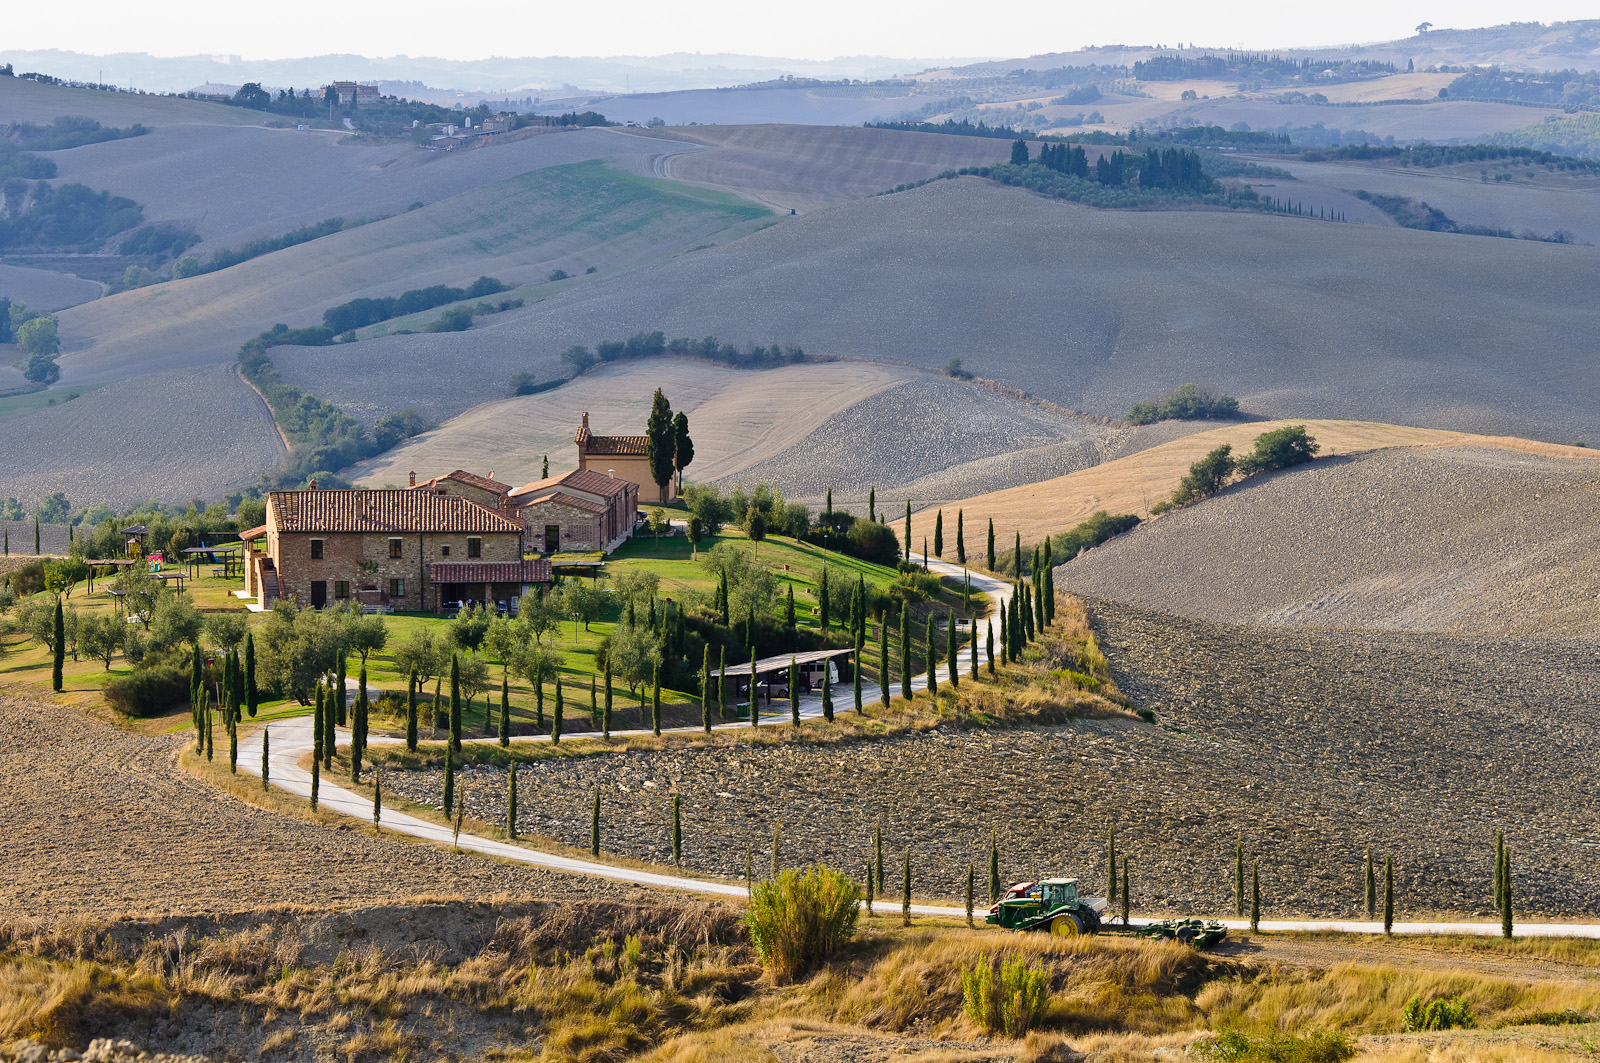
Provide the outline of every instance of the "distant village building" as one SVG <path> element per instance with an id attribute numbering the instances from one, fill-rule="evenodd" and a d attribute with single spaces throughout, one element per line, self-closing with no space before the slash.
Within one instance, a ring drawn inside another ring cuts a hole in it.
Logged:
<path id="1" fill-rule="evenodd" d="M 358 107 L 363 102 L 375 102 L 380 98 L 381 94 L 379 87 L 375 85 L 363 85 L 350 81 L 336 81 L 325 87 L 323 95 L 325 96 L 327 88 L 331 88 L 337 95 L 340 104 L 347 107 L 354 98 Z"/>
<path id="2" fill-rule="evenodd" d="M 523 560 L 523 524 L 463 494 L 417 489 L 319 490 L 270 492 L 266 504 L 266 524 L 241 536 L 253 546 L 245 560 L 246 592 L 268 609 L 279 597 L 317 608 L 351 601 L 369 607 L 418 611 L 445 611 L 465 602 L 508 603 L 551 578 L 548 562 Z M 466 481 L 451 481 L 464 492 L 478 489 Z"/>
<path id="3" fill-rule="evenodd" d="M 653 502 L 661 497 L 661 490 L 651 474 L 646 448 L 647 440 L 645 436 L 596 435 L 591 432 L 588 412 L 583 412 L 581 425 L 575 437 L 578 453 L 578 468 L 582 471 L 597 471 L 629 481 L 638 487 L 641 496 Z M 676 484 L 669 481 L 666 490 L 665 502 L 677 499 Z"/>

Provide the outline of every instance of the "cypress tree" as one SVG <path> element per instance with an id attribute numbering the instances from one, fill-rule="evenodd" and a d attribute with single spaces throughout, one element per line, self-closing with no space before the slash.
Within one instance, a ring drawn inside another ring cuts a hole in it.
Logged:
<path id="1" fill-rule="evenodd" d="M 886 709 L 889 705 L 891 680 L 888 639 L 889 619 L 886 612 L 879 626 L 879 670 L 880 706 Z"/>
<path id="2" fill-rule="evenodd" d="M 682 863 L 682 839 L 680 794 L 676 792 L 673 794 L 672 811 L 673 815 L 671 840 L 672 846 L 672 857 L 674 865 L 681 867 Z"/>
<path id="3" fill-rule="evenodd" d="M 613 707 L 613 677 L 608 660 L 605 669 L 604 699 L 602 714 L 602 736 L 604 740 L 609 741 L 611 736 L 611 726 Z"/>
<path id="4" fill-rule="evenodd" d="M 34 522 L 34 552 L 37 557 L 41 552 L 40 545 L 41 541 L 40 534 L 40 521 L 36 515 Z"/>
<path id="5" fill-rule="evenodd" d="M 451 752 L 460 752 L 461 748 L 462 707 L 460 688 L 460 677 L 459 654 L 452 653 L 450 680 L 449 734 L 449 748 Z"/>
<path id="6" fill-rule="evenodd" d="M 262 747 L 261 780 L 263 792 L 267 792 L 269 788 L 269 756 L 270 734 L 268 728 L 264 728 L 262 735 L 263 742 Z"/>
<path id="7" fill-rule="evenodd" d="M 1503 830 L 1497 830 L 1496 839 L 1494 875 L 1494 904 L 1497 912 L 1504 909 L 1504 879 L 1503 875 L 1504 869 L 1505 847 Z"/>
<path id="8" fill-rule="evenodd" d="M 935 628 L 933 614 L 930 612 L 926 620 L 925 642 L 926 654 L 927 688 L 930 697 L 937 696 L 938 684 L 937 675 L 938 655 L 935 643 Z"/>
<path id="9" fill-rule="evenodd" d="M 336 744 L 337 736 L 333 703 L 333 692 L 329 689 L 325 694 L 323 720 L 325 731 L 323 747 L 325 769 L 332 770 L 333 762 L 336 755 Z"/>
<path id="10" fill-rule="evenodd" d="M 324 758 L 324 701 L 322 684 L 318 683 L 315 689 L 314 714 L 313 719 L 314 761 L 319 762 Z"/>
<path id="11" fill-rule="evenodd" d="M 408 683 L 406 733 L 406 746 L 408 751 L 415 752 L 418 744 L 418 722 L 417 677 L 415 671 L 409 672 Z"/>
<path id="12" fill-rule="evenodd" d="M 464 818 L 464 787 L 458 790 L 456 797 L 455 812 L 453 823 L 453 843 L 459 853 L 459 838 Z"/>
<path id="13" fill-rule="evenodd" d="M 63 690 L 64 680 L 63 674 L 65 649 L 64 618 L 62 601 L 58 595 L 55 605 L 53 620 L 53 649 L 52 682 L 53 690 L 58 693 Z"/>
<path id="14" fill-rule="evenodd" d="M 1012 610 L 1009 603 L 999 611 L 1001 621 L 1000 630 L 1000 640 L 1004 659 L 1008 664 L 1010 659 L 1010 644 L 1008 615 Z M 993 670 L 993 654 L 991 649 L 991 673 Z M 992 642 L 992 626 L 991 628 L 991 644 Z"/>
<path id="15" fill-rule="evenodd" d="M 824 717 L 827 722 L 832 722 L 834 718 L 834 707 L 831 688 L 831 661 L 823 660 L 823 674 L 821 690 L 822 709 Z"/>
<path id="16" fill-rule="evenodd" d="M 1123 926 L 1128 926 L 1130 922 L 1129 857 L 1123 855 L 1122 862 L 1121 897 Z"/>
<path id="17" fill-rule="evenodd" d="M 507 836 L 513 840 L 517 837 L 516 826 L 518 811 L 517 774 L 518 765 L 516 761 L 512 761 L 509 766 L 508 777 L 507 812 Z"/>
<path id="18" fill-rule="evenodd" d="M 503 747 L 509 747 L 510 741 L 510 711 L 508 677 L 503 670 L 498 729 L 499 744 Z"/>
<path id="19" fill-rule="evenodd" d="M 996 670 L 995 655 L 995 640 L 992 620 L 986 623 L 986 644 L 987 666 L 990 675 L 994 675 Z M 1002 612 L 1002 626 L 1004 621 Z"/>
<path id="20" fill-rule="evenodd" d="M 1015 533 L 1014 556 L 1014 576 L 1019 581 L 1025 577 L 1024 566 L 1024 562 L 1020 537 L 1020 529 Z"/>
<path id="21" fill-rule="evenodd" d="M 998 901 L 1001 891 L 1001 882 L 998 849 L 997 844 L 997 832 L 992 831 L 989 859 L 989 890 L 991 903 Z"/>
<path id="22" fill-rule="evenodd" d="M 256 718 L 259 704 L 259 690 L 256 677 L 256 659 L 252 633 L 247 632 L 244 645 L 245 653 L 245 689 L 246 707 L 250 718 Z"/>
<path id="23" fill-rule="evenodd" d="M 317 811 L 319 796 L 321 763 L 320 759 L 314 758 L 311 769 L 311 781 L 310 804 L 312 811 Z"/>
<path id="24" fill-rule="evenodd" d="M 558 745 L 561 739 L 564 719 L 564 699 L 562 679 L 558 671 L 556 676 L 554 712 L 552 721 L 551 740 L 552 744 Z M 659 706 L 656 717 L 659 721 Z M 659 722 L 657 732 L 659 735 Z"/>
<path id="25" fill-rule="evenodd" d="M 455 757 L 453 752 L 447 747 L 445 761 L 445 769 L 442 798 L 442 809 L 448 817 L 453 806 L 455 794 L 455 776 L 454 769 Z"/>
<path id="26" fill-rule="evenodd" d="M 820 578 L 817 595 L 818 599 L 820 627 L 825 636 L 831 625 L 829 583 L 829 568 L 824 566 Z"/>
<path id="27" fill-rule="evenodd" d="M 726 570 L 722 569 L 719 575 L 719 592 L 721 616 L 721 624 L 725 627 L 730 626 L 730 614 L 729 589 Z"/>
<path id="28" fill-rule="evenodd" d="M 1507 847 L 1502 858 L 1502 905 L 1500 910 L 1501 918 L 1502 936 L 1509 941 L 1513 936 L 1514 910 L 1513 889 L 1511 873 L 1511 860 L 1509 848 Z"/>
<path id="29" fill-rule="evenodd" d="M 911 522 L 911 504 L 908 499 L 905 506 L 904 529 L 904 559 L 909 561 L 911 556 L 912 541 Z"/>
<path id="30" fill-rule="evenodd" d="M 936 512 L 936 519 L 933 537 L 933 551 L 935 555 L 943 557 L 943 533 L 942 508 Z"/>
<path id="31" fill-rule="evenodd" d="M 1244 889 L 1245 867 L 1242 834 L 1236 842 L 1235 883 L 1235 908 L 1236 916 L 1243 917 L 1245 913 L 1245 893 Z"/>
<path id="32" fill-rule="evenodd" d="M 756 687 L 756 668 L 757 656 L 754 644 L 750 648 L 750 659 L 751 673 L 749 693 L 750 698 L 749 705 L 749 721 L 752 728 L 758 727 L 760 723 L 759 699 Z"/>
<path id="33" fill-rule="evenodd" d="M 702 714 L 702 723 L 705 733 L 710 734 L 712 730 L 711 701 L 710 694 L 710 647 L 708 643 L 704 648 L 701 678 L 701 693 L 700 697 Z"/>
<path id="34" fill-rule="evenodd" d="M 214 759 L 214 736 L 213 717 L 208 704 L 204 710 L 205 730 L 205 752 L 208 763 Z"/>
<path id="35" fill-rule="evenodd" d="M 1252 862 L 1251 908 L 1250 913 L 1250 928 L 1252 933 L 1259 933 L 1261 908 L 1260 903 L 1259 872 L 1259 860 Z"/>
<path id="36" fill-rule="evenodd" d="M 953 689 L 959 689 L 959 666 L 953 613 L 947 613 L 946 650 L 948 679 Z"/>
<path id="37" fill-rule="evenodd" d="M 881 822 L 874 825 L 874 858 L 876 869 L 877 890 L 881 893 L 884 887 L 885 879 L 885 871 L 881 830 Z"/>
<path id="38" fill-rule="evenodd" d="M 868 518 L 870 522 L 876 522 L 875 485 L 869 488 L 869 516 Z"/>
<path id="39" fill-rule="evenodd" d="M 353 783 L 359 783 L 366 740 L 367 703 L 366 690 L 366 670 L 363 664 L 360 674 L 360 686 L 356 694 L 351 745 L 351 777 Z"/>
<path id="40" fill-rule="evenodd" d="M 230 773 L 237 774 L 238 751 L 237 746 L 237 723 L 232 721 L 227 724 L 229 739 L 229 759 Z"/>
<path id="41" fill-rule="evenodd" d="M 727 651 L 726 645 L 719 648 L 719 678 L 716 693 L 716 700 L 719 718 L 725 719 L 727 715 L 726 710 L 726 673 Z"/>
<path id="42" fill-rule="evenodd" d="M 965 567 L 967 560 L 966 551 L 964 541 L 964 515 L 962 510 L 958 509 L 956 537 L 956 549 L 958 562 Z"/>
<path id="43" fill-rule="evenodd" d="M 336 685 L 337 695 L 335 703 L 335 713 L 338 726 L 347 726 L 347 712 L 348 698 L 347 693 L 346 652 L 341 650 L 338 655 L 336 671 Z"/>
<path id="44" fill-rule="evenodd" d="M 857 715 L 863 715 L 862 648 L 858 645 L 852 659 L 854 709 Z"/>
<path id="45" fill-rule="evenodd" d="M 872 861 L 868 859 L 866 869 L 866 909 L 869 917 L 873 916 L 874 892 L 874 878 Z"/>
<path id="46" fill-rule="evenodd" d="M 995 571 L 996 557 L 996 544 L 994 524 L 992 517 L 988 521 L 987 546 L 987 568 L 991 571 Z"/>
<path id="47" fill-rule="evenodd" d="M 1384 934 L 1388 935 L 1392 934 L 1394 918 L 1394 904 L 1392 859 L 1387 853 L 1385 859 L 1384 876 L 1385 877 L 1383 911 Z"/>
<path id="48" fill-rule="evenodd" d="M 974 862 L 969 861 L 966 880 L 965 897 L 965 917 L 966 923 L 969 928 L 973 927 L 975 872 Z"/>
<path id="49" fill-rule="evenodd" d="M 799 683 L 798 671 L 794 656 L 792 656 L 788 674 L 789 696 L 791 711 L 792 725 L 796 727 L 800 726 Z"/>
<path id="50" fill-rule="evenodd" d="M 969 624 L 970 672 L 970 678 L 975 682 L 979 676 L 979 653 L 975 622 Z"/>
<path id="51" fill-rule="evenodd" d="M 793 582 L 787 585 L 785 617 L 786 627 L 791 633 L 795 631 L 797 626 L 794 598 Z"/>
<path id="52" fill-rule="evenodd" d="M 382 796 L 381 783 L 381 769 L 374 774 L 373 806 L 372 815 L 375 829 L 381 830 L 381 800 Z"/>
<path id="53" fill-rule="evenodd" d="M 781 816 L 775 821 L 771 852 L 771 877 L 775 879 L 779 876 L 780 864 L 781 838 L 782 821 Z"/>
<path id="54" fill-rule="evenodd" d="M 598 677 L 591 672 L 589 723 L 592 729 L 597 729 L 599 724 Z"/>
<path id="55" fill-rule="evenodd" d="M 903 865 L 902 914 L 904 926 L 911 926 L 910 916 L 911 896 L 912 889 L 911 884 L 912 873 L 911 856 L 909 848 L 905 851 Z"/>
<path id="56" fill-rule="evenodd" d="M 600 853 L 600 837 L 601 815 L 600 793 L 597 786 L 593 793 L 591 816 L 591 828 L 590 847 L 591 855 L 597 857 Z"/>
<path id="57" fill-rule="evenodd" d="M 914 661 L 910 657 L 910 608 L 902 605 L 901 610 L 901 696 L 910 702 L 910 674 L 912 674 Z"/>
<path id="58" fill-rule="evenodd" d="M 1376 893 L 1376 877 L 1372 854 L 1372 848 L 1369 842 L 1366 848 L 1364 874 L 1364 900 L 1366 912 L 1369 919 L 1375 917 L 1377 900 Z"/>
<path id="59" fill-rule="evenodd" d="M 660 661 L 656 660 L 653 669 L 652 692 L 652 733 L 658 737 L 661 733 L 661 694 Z M 558 694 L 558 711 L 559 709 L 559 699 L 560 685 L 558 676 L 557 688 Z"/>
<path id="60" fill-rule="evenodd" d="M 1108 829 L 1107 857 L 1108 861 L 1108 904 L 1115 905 L 1117 899 L 1118 877 L 1115 824 L 1113 822 Z"/>

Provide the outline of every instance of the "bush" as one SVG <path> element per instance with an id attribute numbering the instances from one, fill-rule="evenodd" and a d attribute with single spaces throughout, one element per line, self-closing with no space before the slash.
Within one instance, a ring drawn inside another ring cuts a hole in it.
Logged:
<path id="1" fill-rule="evenodd" d="M 1460 996 L 1436 999 L 1426 1004 L 1422 1003 L 1420 996 L 1415 996 L 1405 1006 L 1402 1013 L 1404 1031 L 1409 1032 L 1446 1030 L 1454 1028 L 1469 1028 L 1475 1025 L 1475 1017 L 1466 1001 Z"/>
<path id="2" fill-rule="evenodd" d="M 1309 436 L 1304 425 L 1292 425 L 1261 434 L 1256 440 L 1253 451 L 1238 461 L 1237 471 L 1247 476 L 1293 466 L 1311 461 L 1321 447 Z"/>
<path id="3" fill-rule="evenodd" d="M 1251 1038 L 1237 1031 L 1229 1031 L 1213 1037 L 1202 1038 L 1191 1044 L 1188 1054 L 1197 1059 L 1222 1061 L 1226 1063 L 1341 1063 L 1356 1055 L 1356 1049 L 1349 1039 L 1338 1033 L 1316 1031 L 1304 1037 L 1287 1036 L 1264 1038 Z"/>
<path id="4" fill-rule="evenodd" d="M 1229 419 L 1239 416 L 1238 400 L 1210 388 L 1187 383 L 1156 400 L 1135 403 L 1125 418 L 1131 424 L 1142 425 L 1170 419 Z"/>
<path id="5" fill-rule="evenodd" d="M 1214 494 L 1222 489 L 1235 469 L 1235 462 L 1231 455 L 1231 445 L 1223 444 L 1192 465 L 1189 472 L 1181 481 L 1172 499 L 1173 504 L 1181 505 Z"/>
<path id="6" fill-rule="evenodd" d="M 46 563 L 43 559 L 27 564 L 11 573 L 10 580 L 13 591 L 18 598 L 25 598 L 45 589 Z"/>
<path id="7" fill-rule="evenodd" d="M 1098 510 L 1088 519 L 1068 531 L 1055 536 L 1052 542 L 1053 560 L 1060 562 L 1069 561 L 1085 550 L 1093 548 L 1114 537 L 1130 530 L 1142 521 L 1139 517 L 1131 514 L 1112 516 L 1105 510 Z"/>
<path id="8" fill-rule="evenodd" d="M 753 945 L 765 966 L 780 983 L 794 979 L 837 952 L 852 938 L 860 913 L 861 889 L 851 878 L 831 868 L 815 864 L 808 870 L 789 869 L 754 886 L 745 920 Z"/>
<path id="9" fill-rule="evenodd" d="M 961 973 L 964 1009 L 969 1018 L 988 1033 L 1020 1038 L 1037 1023 L 1049 998 L 1049 976 L 1042 966 L 1018 958 L 1004 962 L 984 956 L 970 969 L 964 968 Z"/>
<path id="10" fill-rule="evenodd" d="M 454 308 L 444 312 L 434 321 L 427 326 L 423 331 L 433 333 L 466 331 L 472 327 L 472 315 L 470 311 L 463 308 Z"/>
<path id="11" fill-rule="evenodd" d="M 894 566 L 900 557 L 901 545 L 894 530 L 885 524 L 861 519 L 852 522 L 844 538 L 842 549 L 850 555 L 859 559 L 884 566 Z"/>
<path id="12" fill-rule="evenodd" d="M 187 702 L 189 694 L 189 675 L 181 668 L 171 664 L 136 671 L 107 681 L 103 688 L 108 702 L 117 712 L 130 717 L 145 717 L 157 715 Z"/>

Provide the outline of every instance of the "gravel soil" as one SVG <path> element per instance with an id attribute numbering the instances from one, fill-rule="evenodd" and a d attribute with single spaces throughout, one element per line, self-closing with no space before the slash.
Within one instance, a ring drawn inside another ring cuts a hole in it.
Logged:
<path id="1" fill-rule="evenodd" d="M 1324 460 L 1236 486 L 1218 496 L 1148 523 L 1061 567 L 1056 576 L 1064 589 L 1187 616 L 1230 622 L 1333 628 L 1437 631 L 1479 635 L 1600 634 L 1600 571 L 1592 562 L 1600 548 L 1600 529 L 1591 518 L 1600 497 L 1600 461 L 1546 457 L 1499 448 L 1398 449 Z"/>
<path id="2" fill-rule="evenodd" d="M 996 831 L 1006 880 L 1057 872 L 1078 876 L 1092 894 L 1104 892 L 1105 828 L 1115 820 L 1121 849 L 1131 857 L 1134 906 L 1143 911 L 1222 913 L 1232 907 L 1233 841 L 1242 834 L 1249 858 L 1261 860 L 1264 910 L 1269 918 L 1360 916 L 1364 846 L 1395 856 L 1398 916 L 1489 914 L 1494 832 L 1503 826 L 1512 845 L 1517 902 L 1523 917 L 1580 918 L 1600 914 L 1600 822 L 1594 782 L 1583 768 L 1600 752 L 1589 695 L 1592 647 L 1577 641 L 1492 640 L 1413 635 L 1256 630 L 1178 618 L 1099 602 L 1093 610 L 1117 682 L 1139 704 L 1157 711 L 1159 724 L 1087 720 L 1063 727 L 991 732 L 954 730 L 841 746 L 683 750 L 541 763 L 520 773 L 520 830 L 587 846 L 591 793 L 602 791 L 604 849 L 643 859 L 670 860 L 670 793 L 682 793 L 685 864 L 696 870 L 742 877 L 749 845 L 758 871 L 769 867 L 773 824 L 783 817 L 782 863 L 816 861 L 856 870 L 870 857 L 873 823 L 882 822 L 889 893 L 897 897 L 901 852 L 911 846 L 917 895 L 959 898 L 969 860 L 977 864 L 981 893 L 990 831 Z M 487 819 L 503 818 L 504 775 L 486 767 L 467 772 L 469 809 Z M 419 801 L 438 801 L 438 773 L 396 774 L 384 785 Z"/>
<path id="3" fill-rule="evenodd" d="M 51 917 L 74 913 L 165 912 L 204 913 L 244 911 L 274 904 L 356 905 L 421 895 L 564 897 L 632 896 L 639 891 L 372 836 L 355 824 L 327 827 L 245 804 L 176 766 L 182 737 L 143 737 L 38 701 L 0 694 L 0 908 L 16 916 Z"/>

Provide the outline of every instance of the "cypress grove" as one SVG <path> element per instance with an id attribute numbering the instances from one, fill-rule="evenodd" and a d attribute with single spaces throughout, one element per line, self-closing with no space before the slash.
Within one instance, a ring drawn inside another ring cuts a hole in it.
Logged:
<path id="1" fill-rule="evenodd" d="M 518 797 L 517 786 L 518 764 L 514 760 L 509 764 L 508 779 L 507 806 L 507 834 L 510 839 L 516 839 L 517 835 L 516 827 L 518 811 Z"/>

